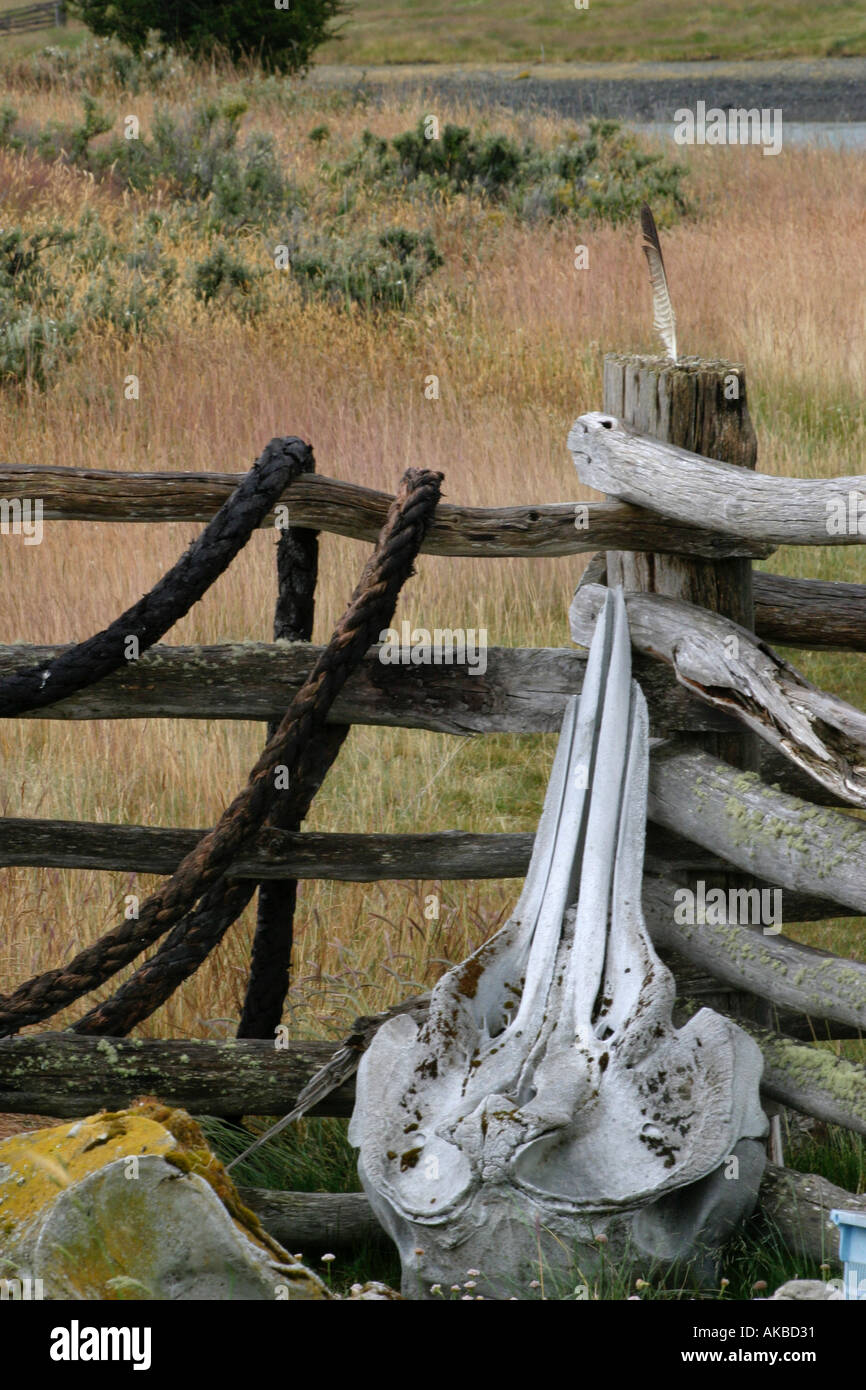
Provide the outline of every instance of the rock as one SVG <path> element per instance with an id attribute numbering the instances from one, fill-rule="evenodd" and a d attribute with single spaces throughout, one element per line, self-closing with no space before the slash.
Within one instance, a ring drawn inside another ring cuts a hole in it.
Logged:
<path id="1" fill-rule="evenodd" d="M 829 1301 L 840 1300 L 844 1298 L 842 1280 L 833 1280 L 826 1282 L 818 1280 L 791 1280 L 782 1285 L 772 1296 L 772 1300 L 805 1301 Z"/>
<path id="2" fill-rule="evenodd" d="M 123 1112 L 103 1113 L 9 1139 L 0 1144 L 0 1237 L 4 1277 L 41 1279 L 46 1299 L 117 1300 L 121 1299 L 246 1300 L 332 1299 L 323 1282 L 279 1246 L 241 1203 L 229 1177 L 210 1150 L 198 1125 L 184 1111 L 172 1110 L 156 1101 L 143 1101 Z"/>

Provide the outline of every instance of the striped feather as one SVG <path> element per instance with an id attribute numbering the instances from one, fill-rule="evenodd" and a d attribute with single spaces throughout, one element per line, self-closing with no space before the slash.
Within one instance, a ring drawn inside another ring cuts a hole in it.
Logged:
<path id="1" fill-rule="evenodd" d="M 648 204 L 644 203 L 641 210 L 641 224 L 643 235 L 643 248 L 648 263 L 653 296 L 653 325 L 672 361 L 677 362 L 676 331 L 676 322 L 667 282 L 660 242 L 653 214 Z"/>

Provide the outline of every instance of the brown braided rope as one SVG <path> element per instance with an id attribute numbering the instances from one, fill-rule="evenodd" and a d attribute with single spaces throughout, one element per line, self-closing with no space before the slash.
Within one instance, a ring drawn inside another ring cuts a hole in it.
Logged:
<path id="1" fill-rule="evenodd" d="M 399 589 L 413 572 L 413 563 L 439 500 L 442 474 L 411 468 L 404 475 L 375 548 L 334 634 L 253 768 L 246 787 L 237 795 L 215 826 L 184 859 L 172 877 L 143 904 L 138 919 L 124 921 L 96 943 L 79 953 L 68 966 L 36 976 L 0 1001 L 0 1037 L 47 1018 L 105 982 L 189 913 L 198 899 L 220 879 L 246 840 L 260 827 L 277 797 L 274 774 L 278 768 L 294 765 L 306 743 L 323 730 L 328 711 L 350 675 L 392 617 Z"/>
<path id="2" fill-rule="evenodd" d="M 220 878 L 200 899 L 193 912 L 184 917 L 169 933 L 154 955 L 144 962 L 111 998 L 97 1005 L 73 1025 L 71 1031 L 82 1034 L 121 1037 L 159 1008 L 184 981 L 196 971 L 247 906 L 256 889 L 255 880 Z M 300 825 L 329 766 L 335 760 L 346 735 L 346 725 L 328 725 L 303 748 L 299 761 L 290 768 L 290 789 L 291 807 Z"/>

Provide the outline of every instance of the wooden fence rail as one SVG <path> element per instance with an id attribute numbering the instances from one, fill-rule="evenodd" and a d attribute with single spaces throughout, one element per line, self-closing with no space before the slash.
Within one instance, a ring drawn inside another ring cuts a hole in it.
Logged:
<path id="1" fill-rule="evenodd" d="M 67 14 L 66 5 L 60 0 L 47 0 L 47 3 L 41 3 L 15 8 L 0 12 L 0 34 L 31 31 L 51 27 L 65 26 L 67 22 Z"/>
<path id="2" fill-rule="evenodd" d="M 590 552 L 604 546 L 640 542 L 671 553 L 688 552 L 711 558 L 727 555 L 766 557 L 773 547 L 719 536 L 704 527 L 685 527 L 640 508 L 595 502 L 546 504 L 493 508 L 470 508 L 441 503 L 421 551 L 429 554 L 482 558 L 562 556 Z M 0 467 L 0 497 L 8 502 L 41 501 L 43 520 L 81 520 L 116 523 L 172 521 L 197 522 L 210 520 L 232 493 L 244 475 L 234 473 L 126 472 L 7 464 Z M 290 509 L 292 525 L 316 529 L 368 542 L 375 541 L 394 498 L 389 494 L 315 473 L 296 480 L 281 499 Z M 263 528 L 274 525 L 273 512 L 262 523 Z"/>

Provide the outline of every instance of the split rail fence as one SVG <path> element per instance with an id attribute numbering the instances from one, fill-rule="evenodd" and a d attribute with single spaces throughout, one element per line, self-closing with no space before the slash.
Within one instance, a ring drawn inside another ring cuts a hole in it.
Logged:
<path id="1" fill-rule="evenodd" d="M 62 0 L 46 0 L 48 2 L 13 8 L 0 13 L 0 34 L 34 31 L 39 29 L 67 25 L 67 10 Z"/>
<path id="2" fill-rule="evenodd" d="M 721 362 L 612 356 L 605 358 L 603 414 L 580 417 L 568 439 L 581 480 L 608 496 L 598 503 L 473 509 L 433 501 L 421 548 L 425 553 L 483 558 L 592 555 L 571 605 L 571 635 L 583 648 L 491 649 L 483 676 L 458 665 L 384 665 L 369 648 L 330 705 L 305 806 L 352 723 L 435 730 L 455 735 L 558 730 L 568 697 L 580 690 L 592 627 L 606 582 L 624 584 L 634 649 L 634 673 L 648 699 L 653 743 L 643 907 L 652 936 L 677 977 L 680 1016 L 705 1003 L 730 1014 L 754 1034 L 764 1054 L 764 1100 L 866 1135 L 866 1067 L 815 1042 L 866 1037 L 866 963 L 814 950 L 749 920 L 677 924 L 673 895 L 699 881 L 731 895 L 781 888 L 785 923 L 866 915 L 866 823 L 844 809 L 866 807 L 866 716 L 811 685 L 767 646 L 866 651 L 866 586 L 789 578 L 752 569 L 778 545 L 863 544 L 857 526 L 828 534 L 827 518 L 840 498 L 866 497 L 866 477 L 802 481 L 755 474 L 756 448 L 742 368 Z M 284 996 L 297 880 L 516 879 L 526 874 L 532 834 L 326 834 L 301 832 L 298 802 L 243 840 L 224 866 L 226 882 L 246 901 L 259 884 L 258 943 L 276 953 L 269 994 L 267 950 L 261 954 L 259 992 L 249 991 L 239 1039 L 223 1042 L 101 1039 L 109 1015 L 93 1011 L 90 1030 L 20 1034 L 0 1040 L 0 1111 L 75 1116 L 125 1106 L 144 1093 L 202 1115 L 284 1114 L 334 1050 L 330 1042 L 273 1046 Z M 289 550 L 282 556 L 275 632 L 293 643 L 150 647 L 138 660 L 22 717 L 69 719 L 160 717 L 262 720 L 274 737 L 286 708 L 331 649 L 310 645 L 318 531 L 375 541 L 398 504 L 386 494 L 315 474 L 307 460 L 280 495 L 290 510 Z M 46 521 L 139 522 L 210 521 L 239 485 L 236 474 L 134 473 L 23 466 L 0 467 L 0 491 L 8 504 L 41 497 Z M 43 866 L 172 875 L 206 841 L 202 830 L 9 818 L 0 820 L 0 866 Z M 369 1237 L 379 1229 L 361 1195 L 243 1192 L 275 1235 L 293 1249 Z M 832 1258 L 830 1206 L 866 1207 L 866 1200 L 771 1164 L 761 1202 L 791 1244 L 809 1255 Z M 0 645 L 0 697 L 13 674 L 62 662 L 64 647 Z M 347 1115 L 354 1099 L 351 1076 L 311 1109 L 313 1115 Z M 0 997 L 0 1032 L 16 1032 L 3 1009 L 15 996 Z M 275 503 L 262 510 L 256 525 L 273 525 Z"/>

